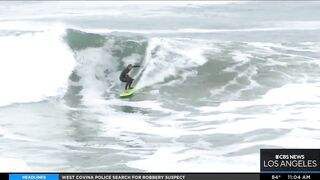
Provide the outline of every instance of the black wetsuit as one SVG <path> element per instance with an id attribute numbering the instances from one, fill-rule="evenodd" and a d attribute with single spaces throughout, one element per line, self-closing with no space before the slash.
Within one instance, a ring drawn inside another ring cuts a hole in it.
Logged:
<path id="1" fill-rule="evenodd" d="M 131 88 L 131 85 L 134 79 L 129 76 L 128 73 L 129 73 L 131 69 L 129 69 L 128 67 L 126 68 L 121 72 L 120 77 L 120 81 L 125 82 L 126 82 L 125 90 L 128 90 L 126 89 Z M 131 66 L 134 67 L 141 67 L 137 65 L 133 65 L 135 66 Z"/>

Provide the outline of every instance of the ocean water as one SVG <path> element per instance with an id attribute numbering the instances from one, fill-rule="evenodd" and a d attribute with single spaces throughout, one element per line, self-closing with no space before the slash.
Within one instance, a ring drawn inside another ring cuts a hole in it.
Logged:
<path id="1" fill-rule="evenodd" d="M 106 172 L 110 171 L 157 172 L 183 171 L 228 172 L 236 171 L 254 172 L 259 171 L 259 148 L 319 148 L 320 132 L 320 10 L 320 2 L 244 2 L 221 1 L 217 2 L 114 2 L 64 1 L 32 2 L 0 2 L 0 171 L 21 171 Z M 130 98 L 122 99 L 118 97 L 125 87 L 119 80 L 120 73 L 128 63 L 140 64 L 144 67 L 135 69 L 131 74 L 136 80 L 134 85 L 140 89 Z"/>

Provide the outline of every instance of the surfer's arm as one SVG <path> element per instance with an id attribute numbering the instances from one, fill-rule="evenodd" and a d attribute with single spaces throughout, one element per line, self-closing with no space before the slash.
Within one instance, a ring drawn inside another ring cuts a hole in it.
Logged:
<path id="1" fill-rule="evenodd" d="M 133 67 L 142 67 L 139 65 L 133 65 Z"/>

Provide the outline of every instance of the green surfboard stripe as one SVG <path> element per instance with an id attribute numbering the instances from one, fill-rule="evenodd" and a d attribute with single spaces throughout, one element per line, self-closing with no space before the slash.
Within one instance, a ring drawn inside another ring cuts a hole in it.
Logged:
<path id="1" fill-rule="evenodd" d="M 138 90 L 135 88 L 134 88 L 132 89 L 127 90 L 120 94 L 120 97 L 126 97 L 131 95 Z"/>

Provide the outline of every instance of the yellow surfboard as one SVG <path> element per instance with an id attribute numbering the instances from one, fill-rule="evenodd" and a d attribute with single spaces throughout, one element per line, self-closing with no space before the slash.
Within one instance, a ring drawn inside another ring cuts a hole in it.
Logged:
<path id="1" fill-rule="evenodd" d="M 137 90 L 137 88 L 132 88 L 134 89 L 129 89 L 120 94 L 120 97 L 125 98 L 123 97 L 128 97 L 134 94 Z"/>

